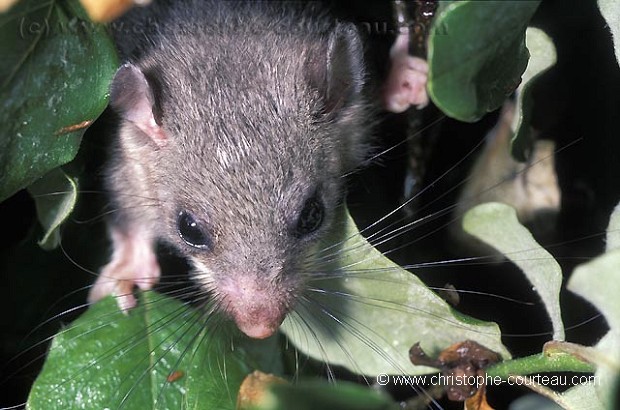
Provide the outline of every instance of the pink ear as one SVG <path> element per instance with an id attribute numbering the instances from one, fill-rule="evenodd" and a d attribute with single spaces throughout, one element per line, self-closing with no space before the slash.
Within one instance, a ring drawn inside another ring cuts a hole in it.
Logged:
<path id="1" fill-rule="evenodd" d="M 123 119 L 132 123 L 138 128 L 160 147 L 162 147 L 166 144 L 168 137 L 155 119 L 154 112 L 155 100 L 151 86 L 141 70 L 132 64 L 128 63 L 120 67 L 116 73 L 111 86 L 110 99 L 110 103 L 113 109 L 120 114 Z"/>

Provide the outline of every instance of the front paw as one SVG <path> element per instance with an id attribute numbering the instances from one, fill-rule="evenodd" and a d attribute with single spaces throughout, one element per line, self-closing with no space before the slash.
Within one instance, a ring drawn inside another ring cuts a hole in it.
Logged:
<path id="1" fill-rule="evenodd" d="M 387 79 L 383 94 L 383 102 L 385 109 L 391 112 L 398 113 L 404 112 L 412 105 L 420 109 L 426 106 L 429 101 L 427 90 L 428 74 L 428 65 L 424 59 L 407 55 L 399 55 L 394 58 L 388 79 Z"/>
<path id="2" fill-rule="evenodd" d="M 112 237 L 114 249 L 111 261 L 103 268 L 100 275 L 89 293 L 88 302 L 93 303 L 109 295 L 114 296 L 120 309 L 125 312 L 133 308 L 138 304 L 133 292 L 135 285 L 145 291 L 153 288 L 160 278 L 160 267 L 150 241 L 146 241 L 139 235 L 128 235 L 112 230 Z"/>
<path id="3" fill-rule="evenodd" d="M 94 303 L 108 296 L 112 296 L 116 299 L 119 309 L 124 313 L 126 313 L 137 305 L 137 301 L 133 293 L 135 284 L 134 279 L 126 278 L 133 275 L 118 274 L 119 270 L 110 264 L 105 267 L 90 291 L 88 298 L 88 303 Z"/>

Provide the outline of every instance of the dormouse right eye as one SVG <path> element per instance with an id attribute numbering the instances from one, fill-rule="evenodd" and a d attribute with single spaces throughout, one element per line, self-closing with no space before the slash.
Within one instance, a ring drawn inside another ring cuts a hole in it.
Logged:
<path id="1" fill-rule="evenodd" d="M 314 195 L 306 200 L 297 221 L 296 231 L 299 236 L 306 236 L 318 230 L 322 225 L 324 218 L 325 209 L 323 204 L 316 193 Z"/>
<path id="2" fill-rule="evenodd" d="M 192 214 L 187 211 L 180 211 L 177 220 L 177 227 L 179 236 L 190 246 L 201 249 L 207 249 L 211 248 L 212 244 L 211 238 L 205 227 L 201 226 L 196 220 Z"/>

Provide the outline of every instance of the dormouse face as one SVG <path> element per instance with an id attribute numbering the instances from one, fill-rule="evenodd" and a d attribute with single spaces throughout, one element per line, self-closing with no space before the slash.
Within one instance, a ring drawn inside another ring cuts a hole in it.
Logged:
<path id="1" fill-rule="evenodd" d="M 243 112 L 244 122 L 234 113 L 227 113 L 228 124 L 221 117 L 207 123 L 201 131 L 205 139 L 201 144 L 194 143 L 191 150 L 173 143 L 161 150 L 161 155 L 168 155 L 175 168 L 184 170 L 177 180 L 161 179 L 161 194 L 164 198 L 167 239 L 192 261 L 195 268 L 194 277 L 202 287 L 214 294 L 220 308 L 231 316 L 242 331 L 252 337 L 266 337 L 275 332 L 287 313 L 292 309 L 304 287 L 307 259 L 333 225 L 336 211 L 344 198 L 343 165 L 333 147 L 335 125 L 328 119 L 322 119 L 308 111 L 298 110 L 282 115 L 286 107 L 279 108 L 279 113 L 256 107 L 253 112 Z"/>

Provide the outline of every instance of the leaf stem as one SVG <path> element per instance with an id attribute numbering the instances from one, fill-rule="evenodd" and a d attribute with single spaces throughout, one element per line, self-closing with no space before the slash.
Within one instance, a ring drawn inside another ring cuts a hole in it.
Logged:
<path id="1" fill-rule="evenodd" d="M 593 373 L 596 367 L 588 363 L 577 357 L 565 352 L 544 352 L 538 354 L 502 362 L 496 364 L 486 369 L 487 375 L 491 377 L 499 376 L 503 380 L 508 380 L 509 376 L 519 375 L 523 376 L 536 373 L 555 372 L 576 372 Z"/>

